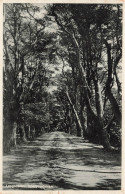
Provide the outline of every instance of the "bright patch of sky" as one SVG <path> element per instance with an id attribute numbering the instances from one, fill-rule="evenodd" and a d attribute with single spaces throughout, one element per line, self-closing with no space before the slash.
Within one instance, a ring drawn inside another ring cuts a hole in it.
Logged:
<path id="1" fill-rule="evenodd" d="M 47 91 L 48 89 L 48 92 L 52 93 L 53 91 L 57 89 L 57 84 L 55 78 L 55 77 L 57 74 L 61 74 L 63 66 L 61 59 L 60 61 L 59 59 L 58 64 L 53 64 L 46 62 L 45 64 L 46 68 L 53 72 L 51 75 L 51 78 L 49 78 L 53 80 L 53 85 L 48 86 Z M 36 6 L 40 8 L 40 11 L 36 12 L 33 16 L 34 18 L 39 19 L 43 19 L 47 13 L 47 9 L 46 11 L 45 7 L 47 4 L 35 3 L 31 5 Z M 56 33 L 58 28 L 56 23 L 52 22 L 49 22 L 47 26 L 45 27 L 44 32 L 49 33 Z M 28 17 L 29 17 L 29 15 L 27 12 L 25 16 Z M 63 69 L 66 70 L 66 67 Z M 31 11 L 30 13 L 32 14 Z"/>
<path id="2" fill-rule="evenodd" d="M 40 12 L 38 12 L 35 14 L 35 18 L 36 17 L 40 19 L 42 19 L 47 13 L 47 9 L 46 11 L 45 6 L 48 4 L 43 4 L 45 3 L 41 4 L 32 4 L 39 7 L 40 8 Z M 50 24 L 46 27 L 45 27 L 44 31 L 46 32 L 50 32 L 48 33 L 52 32 L 50 33 L 57 32 L 57 30 L 58 28 L 56 23 L 53 22 Z"/>
<path id="3" fill-rule="evenodd" d="M 44 17 L 47 12 L 45 8 L 45 6 L 48 4 L 41 3 L 43 4 L 39 3 L 35 3 L 32 5 L 37 6 L 40 8 L 40 12 L 36 13 L 39 14 L 36 16 L 40 17 Z"/>

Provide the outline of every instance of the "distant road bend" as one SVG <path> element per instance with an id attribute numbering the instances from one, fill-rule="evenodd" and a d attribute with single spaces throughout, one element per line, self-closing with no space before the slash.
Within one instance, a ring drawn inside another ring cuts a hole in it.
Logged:
<path id="1" fill-rule="evenodd" d="M 23 190 L 27 189 L 35 190 L 39 189 L 44 190 L 68 189 L 81 190 L 117 190 L 121 188 L 121 166 L 120 162 L 121 160 L 120 155 L 113 154 L 104 152 L 101 146 L 90 143 L 86 143 L 83 138 L 81 138 L 61 132 L 53 132 L 49 133 L 46 133 L 35 140 L 19 146 L 8 155 L 4 156 L 3 167 L 4 167 L 3 176 L 3 189 L 19 189 Z"/>

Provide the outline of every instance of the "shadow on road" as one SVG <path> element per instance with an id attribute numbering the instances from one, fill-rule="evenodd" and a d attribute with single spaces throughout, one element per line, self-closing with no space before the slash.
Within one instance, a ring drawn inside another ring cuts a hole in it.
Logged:
<path id="1" fill-rule="evenodd" d="M 63 132 L 54 132 L 50 133 L 47 133 L 36 139 L 36 140 L 20 146 L 16 150 L 12 150 L 9 155 L 4 156 L 3 163 L 3 189 L 36 190 L 51 190 L 62 189 L 85 190 L 116 190 L 121 188 L 121 161 L 120 154 L 113 154 L 104 152 L 101 146 L 90 143 L 85 143 L 83 139 L 74 136 L 70 136 Z"/>

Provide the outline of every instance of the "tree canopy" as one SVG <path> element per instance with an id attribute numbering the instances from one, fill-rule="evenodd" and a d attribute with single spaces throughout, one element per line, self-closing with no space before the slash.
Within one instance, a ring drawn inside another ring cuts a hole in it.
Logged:
<path id="1" fill-rule="evenodd" d="M 43 5 L 33 4 L 22 4 L 4 4 L 4 22 L 3 26 L 4 30 L 3 40 L 4 44 L 4 65 L 3 70 L 4 76 L 4 148 L 6 152 L 9 148 L 10 140 L 15 128 L 15 123 L 17 123 L 16 132 L 22 134 L 23 139 L 30 139 L 30 132 L 35 130 L 35 135 L 45 132 L 59 130 L 74 134 L 88 139 L 93 142 L 102 144 L 105 149 L 111 150 L 115 147 L 120 148 L 121 118 L 121 85 L 122 43 L 122 5 L 118 4 L 47 4 Z"/>

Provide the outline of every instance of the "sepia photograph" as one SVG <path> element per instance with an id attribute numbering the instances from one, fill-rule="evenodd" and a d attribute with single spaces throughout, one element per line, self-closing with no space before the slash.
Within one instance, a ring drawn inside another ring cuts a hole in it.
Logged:
<path id="1" fill-rule="evenodd" d="M 2 166 L 2 190 L 46 190 L 117 190 L 121 190 L 122 170 L 121 166 L 122 156 L 122 125 L 122 47 L 123 43 L 122 39 L 123 27 L 123 4 L 83 3 L 37 3 L 3 3 L 3 93 L 3 116 L 2 153 L 3 157 Z"/>

